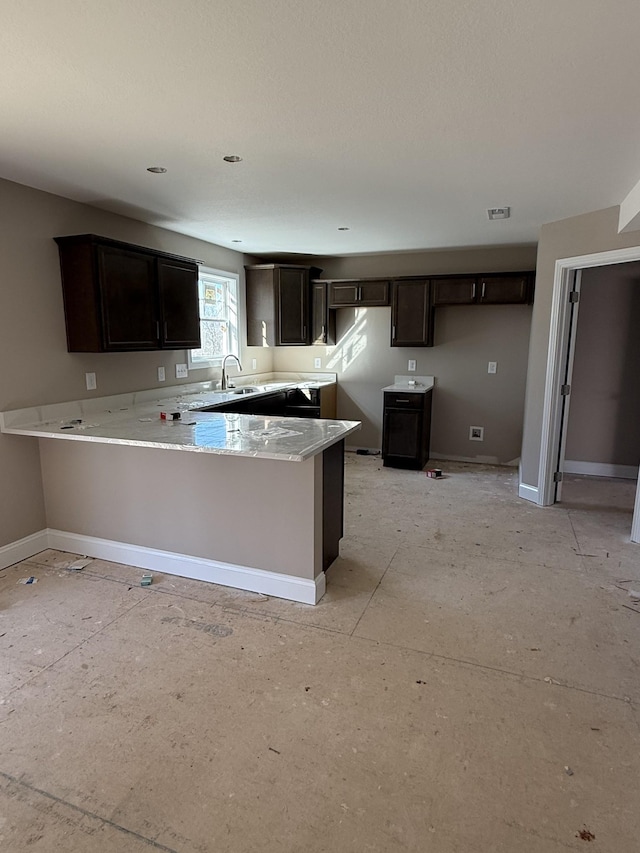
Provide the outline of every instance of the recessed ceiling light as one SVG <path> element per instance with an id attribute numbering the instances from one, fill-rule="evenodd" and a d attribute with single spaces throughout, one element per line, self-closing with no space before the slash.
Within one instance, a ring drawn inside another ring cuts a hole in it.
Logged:
<path id="1" fill-rule="evenodd" d="M 223 161 L 230 163 L 237 163 L 242 161 L 242 157 L 241 157 L 237 155 L 227 155 L 223 157 Z"/>
<path id="2" fill-rule="evenodd" d="M 147 167 L 147 171 L 151 173 L 158 174 L 162 174 L 167 172 L 167 169 L 163 167 L 157 166 Z"/>
<path id="3" fill-rule="evenodd" d="M 338 230 L 341 231 L 347 231 L 351 229 L 348 227 L 342 226 L 344 227 L 338 227 Z"/>
<path id="4" fill-rule="evenodd" d="M 510 207 L 497 207 L 495 208 L 491 208 L 487 210 L 487 215 L 490 220 L 497 220 L 506 219 L 510 218 Z"/>

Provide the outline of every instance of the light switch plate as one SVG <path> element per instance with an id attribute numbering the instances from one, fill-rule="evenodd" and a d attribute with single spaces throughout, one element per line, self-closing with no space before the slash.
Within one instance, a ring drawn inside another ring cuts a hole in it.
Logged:
<path id="1" fill-rule="evenodd" d="M 258 359 L 254 358 L 252 360 L 252 368 L 253 370 L 257 369 L 257 360 Z"/>
<path id="2" fill-rule="evenodd" d="M 416 360 L 412 359 L 408 360 L 408 371 L 411 372 L 415 372 L 416 370 L 417 365 Z"/>
<path id="3" fill-rule="evenodd" d="M 322 360 L 319 356 L 314 359 L 314 369 L 318 369 L 322 368 Z"/>
<path id="4" fill-rule="evenodd" d="M 188 378 L 188 371 L 187 364 L 176 364 L 175 369 L 176 378 Z"/>
<path id="5" fill-rule="evenodd" d="M 87 390 L 96 390 L 97 387 L 96 374 L 94 371 L 85 373 L 86 386 Z"/>
<path id="6" fill-rule="evenodd" d="M 157 375 L 158 381 L 163 382 L 165 381 L 166 377 L 165 368 L 164 366 L 160 366 L 157 370 Z"/>

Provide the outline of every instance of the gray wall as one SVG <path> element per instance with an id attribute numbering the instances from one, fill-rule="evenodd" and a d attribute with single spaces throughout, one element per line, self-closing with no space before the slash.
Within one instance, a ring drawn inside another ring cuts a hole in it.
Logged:
<path id="1" fill-rule="evenodd" d="M 53 236 L 80 233 L 95 233 L 204 260 L 207 266 L 239 273 L 244 286 L 243 264 L 252 260 L 236 252 L 9 182 L 0 180 L 0 372 L 0 411 L 54 402 L 133 391 L 157 386 L 157 366 L 166 366 L 167 384 L 176 384 L 174 364 L 187 361 L 185 351 L 141 353 L 75 354 L 67 353 L 58 255 Z M 0 435 L 0 547 L 44 528 L 45 520 L 37 442 L 27 438 Z M 244 348 L 244 358 L 258 357 L 258 370 L 272 370 L 271 350 Z M 84 372 L 97 372 L 97 391 L 86 392 Z M 203 381 L 217 374 L 208 370 L 193 371 L 187 381 Z"/>
<path id="2" fill-rule="evenodd" d="M 551 320 L 552 295 L 556 260 L 640 245 L 640 233 L 617 234 L 619 208 L 613 207 L 544 225 L 541 230 L 537 256 L 536 291 L 532 319 L 527 376 L 522 454 L 522 483 L 537 488 L 541 447 L 544 398 Z"/>
<path id="3" fill-rule="evenodd" d="M 640 336 L 640 263 L 635 262 L 583 270 L 579 310 L 565 458 L 572 461 L 631 466 L 637 466 L 640 459 Z"/>
<path id="4" fill-rule="evenodd" d="M 274 370 L 313 369 L 315 357 L 321 356 L 323 368 L 338 372 L 338 417 L 363 421 L 363 429 L 353 438 L 360 447 L 379 448 L 381 444 L 382 410 L 382 387 L 392 382 L 395 374 L 407 375 L 407 360 L 416 359 L 418 374 L 435 376 L 431 451 L 442 457 L 502 463 L 512 462 L 520 455 L 528 342 L 531 313 L 530 306 L 462 306 L 437 308 L 434 348 L 391 348 L 390 343 L 390 308 L 339 309 L 337 347 L 279 348 L 274 351 Z M 323 268 L 323 278 L 345 278 L 357 276 L 428 275 L 534 269 L 536 247 L 515 247 L 359 256 L 335 259 L 314 257 L 313 262 Z M 470 425 L 485 427 L 485 440 L 481 443 L 468 439 Z M 487 361 L 498 361 L 498 374 L 487 374 Z"/>

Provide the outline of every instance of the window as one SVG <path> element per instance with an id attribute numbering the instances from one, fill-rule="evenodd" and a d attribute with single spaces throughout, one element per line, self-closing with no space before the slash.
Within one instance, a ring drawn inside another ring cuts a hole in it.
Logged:
<path id="1" fill-rule="evenodd" d="M 239 356 L 238 329 L 238 275 L 204 268 L 199 269 L 199 307 L 201 338 L 201 348 L 189 351 L 189 369 L 206 368 L 220 366 L 225 355 L 232 354 Z"/>

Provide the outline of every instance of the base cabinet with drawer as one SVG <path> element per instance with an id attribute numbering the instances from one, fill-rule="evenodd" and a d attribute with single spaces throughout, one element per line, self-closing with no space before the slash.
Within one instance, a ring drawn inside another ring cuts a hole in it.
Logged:
<path id="1" fill-rule="evenodd" d="M 432 390 L 425 392 L 420 391 L 396 392 L 384 392 L 383 433 L 382 450 L 383 466 L 390 467 L 420 470 L 426 465 L 429 458 L 430 446 Z"/>

